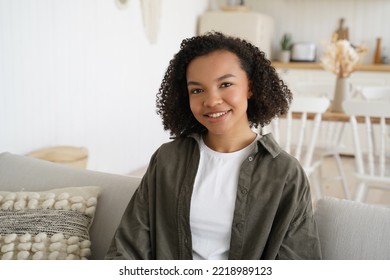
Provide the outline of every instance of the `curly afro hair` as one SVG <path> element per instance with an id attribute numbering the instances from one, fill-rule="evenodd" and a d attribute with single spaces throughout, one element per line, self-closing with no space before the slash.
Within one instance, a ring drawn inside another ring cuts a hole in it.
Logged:
<path id="1" fill-rule="evenodd" d="M 277 74 L 275 68 L 271 67 L 271 62 L 265 57 L 265 53 L 252 44 L 239 38 L 228 36 L 218 32 L 210 32 L 203 35 L 190 38 L 183 40 L 180 47 L 180 51 L 176 54 L 170 62 L 156 97 L 157 114 L 162 117 L 164 129 L 170 131 L 171 136 L 178 137 L 183 137 L 195 133 L 203 134 L 208 130 L 196 120 L 191 111 L 189 101 L 189 96 L 187 88 L 186 73 L 188 65 L 194 58 L 220 50 L 225 50 L 234 53 L 239 59 L 242 68 L 247 74 L 252 95 L 248 101 L 248 107 L 247 112 L 249 123 L 251 127 L 260 125 L 262 127 L 270 123 L 272 119 L 287 112 L 292 99 L 292 93 Z"/>

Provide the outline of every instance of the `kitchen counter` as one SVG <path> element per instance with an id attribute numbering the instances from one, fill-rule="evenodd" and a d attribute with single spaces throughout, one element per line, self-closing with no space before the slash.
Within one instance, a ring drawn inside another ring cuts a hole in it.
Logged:
<path id="1" fill-rule="evenodd" d="M 296 62 L 284 63 L 276 61 L 273 61 L 272 64 L 275 68 L 294 69 L 304 69 L 315 70 L 319 70 L 323 69 L 323 68 L 319 62 Z M 390 64 L 361 64 L 356 66 L 356 71 L 364 71 L 383 72 L 390 72 Z"/>

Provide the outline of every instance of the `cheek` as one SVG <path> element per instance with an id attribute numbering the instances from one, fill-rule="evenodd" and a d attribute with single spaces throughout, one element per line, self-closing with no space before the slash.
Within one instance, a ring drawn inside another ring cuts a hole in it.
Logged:
<path id="1" fill-rule="evenodd" d="M 248 102 L 248 94 L 244 93 L 241 93 L 239 94 L 236 93 L 234 94 L 229 95 L 228 100 L 227 100 L 230 104 L 238 106 L 247 106 Z"/>
<path id="2" fill-rule="evenodd" d="M 197 111 L 199 111 L 199 101 L 193 96 L 191 97 L 190 95 L 189 99 L 189 103 L 191 112 L 194 114 L 196 114 Z"/>

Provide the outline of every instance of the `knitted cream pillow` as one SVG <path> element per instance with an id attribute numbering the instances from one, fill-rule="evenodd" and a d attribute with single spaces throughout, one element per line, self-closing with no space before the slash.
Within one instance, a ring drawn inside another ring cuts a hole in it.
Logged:
<path id="1" fill-rule="evenodd" d="M 8 192 L 0 191 L 0 259 L 6 260 L 15 259 L 19 259 L 23 260 L 30 259 L 87 259 L 91 253 L 90 248 L 91 244 L 89 234 L 89 230 L 92 223 L 96 208 L 98 196 L 101 194 L 101 187 L 88 186 L 86 187 L 77 187 L 57 189 L 40 192 Z"/>

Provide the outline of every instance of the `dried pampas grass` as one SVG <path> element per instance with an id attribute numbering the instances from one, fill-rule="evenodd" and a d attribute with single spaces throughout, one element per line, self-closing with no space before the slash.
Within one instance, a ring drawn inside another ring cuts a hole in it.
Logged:
<path id="1" fill-rule="evenodd" d="M 367 48 L 361 45 L 359 46 L 354 46 L 347 40 L 337 40 L 336 36 L 332 37 L 332 41 L 326 44 L 324 50 L 323 55 L 321 59 L 321 63 L 325 70 L 329 71 L 335 74 L 341 78 L 349 77 L 353 71 L 355 71 L 357 65 L 362 55 L 367 52 Z"/>

